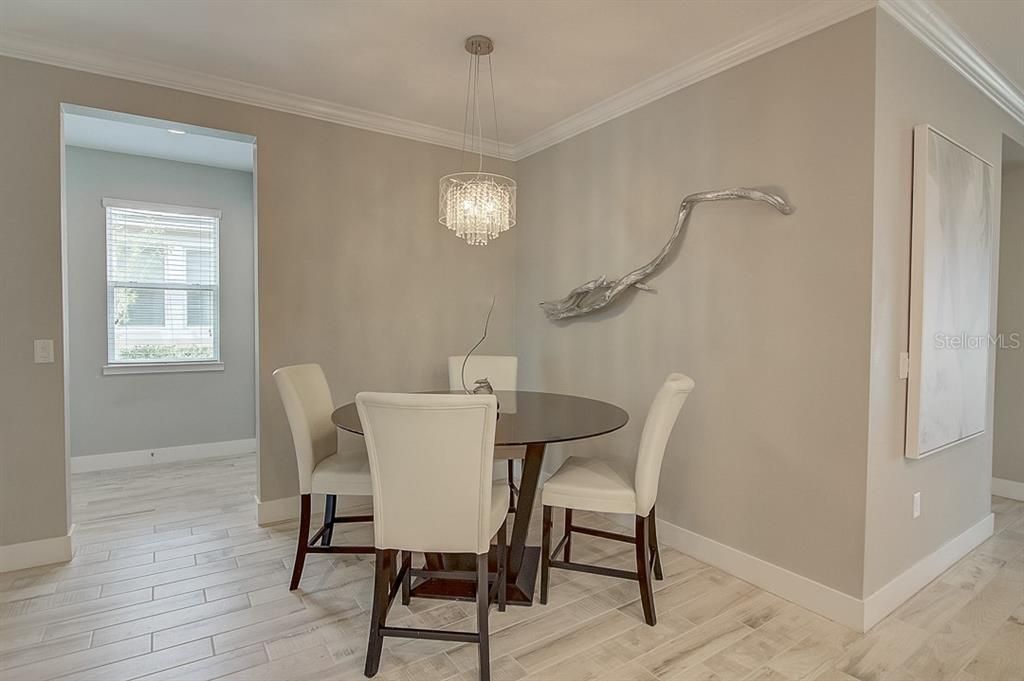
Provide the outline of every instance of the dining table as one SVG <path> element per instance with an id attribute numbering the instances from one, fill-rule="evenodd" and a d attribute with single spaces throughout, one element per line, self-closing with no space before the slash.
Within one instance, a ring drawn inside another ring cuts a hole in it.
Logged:
<path id="1" fill-rule="evenodd" d="M 517 505 L 508 551 L 507 603 L 515 605 L 532 605 L 541 547 L 526 544 L 547 445 L 593 438 L 614 432 L 627 424 L 630 415 L 621 407 L 600 400 L 565 394 L 516 390 L 495 392 L 498 404 L 495 445 L 499 447 L 525 447 Z M 470 554 L 426 553 L 425 569 L 439 574 L 419 579 L 412 587 L 412 596 L 474 601 L 476 588 L 473 582 L 446 577 L 445 573 L 475 570 L 475 556 Z M 364 433 L 354 401 L 335 409 L 331 419 L 339 429 L 359 435 Z M 497 569 L 497 550 L 493 546 L 490 553 L 492 573 Z M 428 391 L 434 394 L 466 394 L 462 391 Z"/>

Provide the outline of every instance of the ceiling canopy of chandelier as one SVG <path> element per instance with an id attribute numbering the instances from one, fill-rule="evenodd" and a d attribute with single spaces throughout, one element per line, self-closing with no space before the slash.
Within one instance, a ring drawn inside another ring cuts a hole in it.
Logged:
<path id="1" fill-rule="evenodd" d="M 465 48 L 470 55 L 462 149 L 464 162 L 468 152 L 477 156 L 476 170 L 453 173 L 440 178 L 439 221 L 471 245 L 485 245 L 516 224 L 516 182 L 506 176 L 484 172 L 483 131 L 479 100 L 480 58 L 486 56 L 493 111 L 495 140 L 499 158 L 500 150 L 491 58 L 494 47 L 491 39 L 485 36 L 475 35 L 466 39 Z"/>

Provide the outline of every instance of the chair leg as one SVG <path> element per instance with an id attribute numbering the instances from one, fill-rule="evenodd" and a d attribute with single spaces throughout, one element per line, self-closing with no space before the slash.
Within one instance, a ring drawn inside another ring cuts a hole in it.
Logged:
<path id="1" fill-rule="evenodd" d="M 657 536 L 657 521 L 654 507 L 652 506 L 649 516 L 648 527 L 649 525 L 649 546 L 654 558 L 654 567 L 653 565 L 654 578 L 658 580 L 663 580 L 663 573 Z"/>
<path id="2" fill-rule="evenodd" d="M 336 507 L 337 499 L 337 495 L 326 495 L 325 501 L 324 522 L 325 529 L 321 539 L 321 545 L 326 547 L 331 545 Z"/>
<path id="3" fill-rule="evenodd" d="M 509 505 L 508 509 L 509 513 L 516 513 L 515 494 L 516 490 L 514 482 L 514 461 L 510 458 L 508 461 L 508 474 L 509 496 Z"/>
<path id="4" fill-rule="evenodd" d="M 402 552 L 403 558 L 403 568 L 405 571 L 402 583 L 402 605 L 409 605 L 411 598 L 411 566 L 412 552 L 405 551 Z"/>
<path id="5" fill-rule="evenodd" d="M 564 545 L 563 556 L 563 562 L 571 562 L 571 547 L 572 539 L 571 530 L 573 513 L 572 509 L 564 509 L 564 533 L 566 537 Z"/>
<path id="6" fill-rule="evenodd" d="M 303 494 L 300 500 L 300 520 L 296 554 L 290 586 L 290 590 L 295 591 L 298 587 L 303 568 L 308 546 L 311 510 L 311 494 Z"/>
<path id="7" fill-rule="evenodd" d="M 489 632 L 488 624 L 489 596 L 488 577 L 489 579 L 488 553 L 477 555 L 477 610 L 479 641 L 479 681 L 490 681 Z"/>
<path id="8" fill-rule="evenodd" d="M 385 626 L 388 607 L 390 584 L 390 567 L 392 551 L 377 549 L 375 553 L 375 571 L 373 601 L 370 622 L 369 637 L 364 672 L 365 676 L 372 677 L 376 674 L 379 668 L 383 642 L 383 636 L 380 630 Z"/>
<path id="9" fill-rule="evenodd" d="M 548 596 L 548 587 L 550 567 L 550 538 L 552 527 L 552 507 L 544 504 L 543 509 L 542 538 L 541 565 L 541 583 L 540 602 L 542 605 L 547 604 Z"/>
<path id="10" fill-rule="evenodd" d="M 498 611 L 503 613 L 506 609 L 507 591 L 508 562 L 507 559 L 508 555 L 507 540 L 507 518 L 502 524 L 498 531 L 497 570 L 496 580 L 498 581 L 497 592 Z"/>
<path id="11" fill-rule="evenodd" d="M 642 607 L 646 623 L 651 626 L 656 626 L 656 617 L 653 596 L 653 587 L 651 579 L 649 531 L 649 517 L 636 516 L 635 533 L 636 559 L 637 572 L 640 590 Z"/>

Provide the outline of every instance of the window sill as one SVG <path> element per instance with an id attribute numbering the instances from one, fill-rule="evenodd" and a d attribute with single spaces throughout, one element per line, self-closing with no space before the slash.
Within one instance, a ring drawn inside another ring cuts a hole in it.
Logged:
<path id="1" fill-rule="evenodd" d="M 142 363 L 130 364 L 109 364 L 103 366 L 103 375 L 140 374 L 224 371 L 224 362 L 203 361 L 201 362 Z"/>

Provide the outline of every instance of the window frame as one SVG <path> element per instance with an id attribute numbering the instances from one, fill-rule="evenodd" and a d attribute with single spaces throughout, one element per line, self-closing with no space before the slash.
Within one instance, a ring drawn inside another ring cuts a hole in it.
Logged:
<path id="1" fill-rule="evenodd" d="M 102 199 L 104 232 L 104 282 L 106 293 L 106 304 L 104 329 L 106 336 L 106 360 L 102 368 L 103 375 L 157 373 L 224 371 L 224 365 L 221 350 L 222 297 L 221 268 L 222 261 L 221 236 L 222 211 L 218 209 L 186 206 L 106 197 Z M 110 257 L 109 208 L 117 208 L 215 218 L 217 222 L 216 232 L 217 284 L 212 287 L 165 281 L 158 285 L 147 283 L 111 281 L 110 276 Z M 129 288 L 155 290 L 211 291 L 215 314 L 213 318 L 213 339 L 214 359 L 205 360 L 114 361 L 113 317 L 111 311 L 113 291 L 118 288 Z"/>

